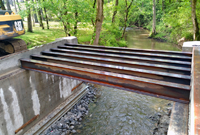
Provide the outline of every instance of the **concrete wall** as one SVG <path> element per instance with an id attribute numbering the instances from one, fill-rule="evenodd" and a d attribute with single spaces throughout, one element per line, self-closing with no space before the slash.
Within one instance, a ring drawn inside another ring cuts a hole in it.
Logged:
<path id="1" fill-rule="evenodd" d="M 199 64 L 200 58 L 200 41 L 192 41 L 188 42 L 184 42 L 182 50 L 184 52 L 191 52 L 193 53 L 191 69 L 191 88 L 190 97 L 189 110 L 189 114 L 188 131 L 188 135 L 200 135 L 200 62 Z"/>
<path id="2" fill-rule="evenodd" d="M 55 41 L 55 42 L 27 51 L 0 58 L 0 135 L 14 135 L 16 130 L 32 119 L 36 116 L 39 115 L 37 119 L 33 120 L 30 124 L 26 125 L 18 134 L 22 134 L 29 129 L 34 125 L 41 120 L 60 104 L 66 100 L 73 92 L 71 90 L 82 82 L 76 80 L 59 77 L 52 75 L 47 75 L 47 74 L 24 70 L 20 68 L 19 58 L 28 58 L 32 54 L 38 54 L 42 51 L 50 49 L 48 48 L 53 48 L 66 42 L 77 43 L 77 39 L 74 37 L 66 39 Z"/>
<path id="3" fill-rule="evenodd" d="M 200 135 L 200 47 L 193 47 L 193 54 L 192 71 L 192 76 L 191 87 L 190 102 L 189 119 L 189 135 Z"/>

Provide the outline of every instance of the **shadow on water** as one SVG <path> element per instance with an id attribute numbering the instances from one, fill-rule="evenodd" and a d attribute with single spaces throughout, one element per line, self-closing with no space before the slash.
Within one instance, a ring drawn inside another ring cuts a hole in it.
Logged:
<path id="1" fill-rule="evenodd" d="M 76 128 L 77 133 L 74 134 L 79 135 L 154 135 L 154 130 L 157 126 L 157 122 L 149 118 L 157 113 L 164 114 L 166 110 L 168 103 L 172 103 L 172 101 L 157 98 L 143 95 L 126 91 L 121 90 L 97 85 L 101 92 L 102 93 L 95 103 L 90 104 L 89 113 L 83 120 Z M 181 51 L 175 45 L 168 43 L 164 42 L 160 42 L 156 40 L 148 38 L 148 31 L 141 29 L 132 29 L 127 32 L 127 40 L 129 48 L 153 49 L 158 50 L 164 50 Z"/>

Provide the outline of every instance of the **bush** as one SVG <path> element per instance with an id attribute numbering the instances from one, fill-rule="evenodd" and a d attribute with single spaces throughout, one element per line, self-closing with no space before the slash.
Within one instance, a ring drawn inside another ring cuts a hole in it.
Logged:
<path id="1" fill-rule="evenodd" d="M 117 26 L 107 23 L 105 24 L 103 24 L 102 33 L 101 31 L 100 40 L 100 44 L 106 46 L 124 47 L 128 46 L 127 45 L 126 41 L 123 39 L 121 39 L 122 31 L 120 31 L 120 30 Z"/>

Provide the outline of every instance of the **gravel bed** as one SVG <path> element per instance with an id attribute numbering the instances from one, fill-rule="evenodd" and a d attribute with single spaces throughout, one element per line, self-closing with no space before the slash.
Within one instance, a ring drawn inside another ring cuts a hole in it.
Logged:
<path id="1" fill-rule="evenodd" d="M 88 113 L 88 105 L 92 102 L 94 102 L 97 96 L 97 90 L 93 85 L 89 84 L 88 85 L 88 92 L 77 104 L 73 106 L 73 108 L 69 111 L 57 121 L 50 126 L 47 130 L 42 133 L 42 135 L 68 135 L 72 133 L 76 133 L 76 130 L 74 129 L 76 125 L 79 125 L 82 120 Z"/>
<path id="2" fill-rule="evenodd" d="M 168 104 L 165 108 L 164 112 L 162 113 L 156 113 L 155 115 L 148 117 L 157 124 L 156 125 L 156 126 L 153 130 L 153 135 L 167 135 L 168 129 L 169 126 L 171 113 L 172 109 L 173 103 L 168 103 Z"/>
<path id="3" fill-rule="evenodd" d="M 80 126 L 81 124 L 82 119 L 87 115 L 89 114 L 88 110 L 89 104 L 93 102 L 96 103 L 96 99 L 101 95 L 100 90 L 96 88 L 91 84 L 88 84 L 88 91 L 86 95 L 81 99 L 80 100 L 77 104 L 73 106 L 71 110 L 67 112 L 57 121 L 50 126 L 47 130 L 42 133 L 42 135 L 69 135 L 73 134 L 78 133 L 78 129 L 77 131 L 75 130 L 78 125 Z M 148 117 L 150 118 L 155 124 L 153 131 L 153 135 L 167 135 L 168 128 L 170 120 L 171 113 L 173 104 L 172 102 L 170 103 L 168 103 L 161 111 L 154 114 Z"/>

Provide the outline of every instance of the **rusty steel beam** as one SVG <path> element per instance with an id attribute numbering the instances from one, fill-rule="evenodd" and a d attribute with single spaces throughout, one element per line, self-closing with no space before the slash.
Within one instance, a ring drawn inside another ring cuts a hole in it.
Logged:
<path id="1" fill-rule="evenodd" d="M 194 47 L 193 50 L 193 55 L 194 53 L 193 59 L 193 63 L 192 67 L 193 71 L 193 80 L 191 81 L 193 81 L 192 85 L 193 83 L 193 88 L 191 89 L 193 89 L 191 93 L 191 99 L 190 106 L 191 104 L 190 110 L 191 108 L 190 117 L 191 121 L 190 134 L 199 135 L 200 133 L 200 48 L 198 47 Z"/>
<path id="2" fill-rule="evenodd" d="M 51 52 L 43 51 L 42 54 L 43 55 L 55 57 L 64 58 L 69 58 L 75 60 L 79 60 L 95 62 L 106 64 L 112 64 L 118 66 L 118 65 L 123 66 L 137 68 L 141 69 L 145 69 L 149 70 L 158 71 L 172 73 L 181 74 L 190 75 L 190 68 L 178 67 L 177 69 L 177 66 L 164 65 L 155 63 L 150 63 L 142 62 L 127 60 L 122 60 L 115 58 L 106 58 L 98 57 L 88 56 L 84 56 L 73 54 L 63 53 Z"/>
<path id="3" fill-rule="evenodd" d="M 142 49 L 131 48 L 119 47 L 111 47 L 105 46 L 89 45 L 75 44 L 69 43 L 65 43 L 66 46 L 70 46 L 74 47 L 72 46 L 81 47 L 87 47 L 92 48 L 107 49 L 114 50 L 118 50 L 123 51 L 121 50 L 125 51 L 138 52 L 146 52 L 160 54 L 169 54 L 183 56 L 188 56 L 192 57 L 192 53 L 190 52 L 184 52 L 172 51 L 162 50 L 158 50 Z"/>
<path id="4" fill-rule="evenodd" d="M 189 85 L 190 83 L 190 76 L 186 75 L 175 74 L 164 72 L 155 71 L 142 69 L 138 68 L 129 67 L 125 66 L 121 66 L 121 64 L 117 65 L 108 64 L 96 62 L 78 60 L 74 60 L 69 58 L 62 58 L 45 56 L 37 55 L 31 55 L 31 58 L 36 60 L 45 61 L 53 63 L 61 64 L 66 65 L 77 67 L 79 67 L 91 69 L 105 71 L 116 73 L 131 75 L 140 77 L 149 78 L 157 80 L 159 80 L 171 82 L 182 84 L 186 84 Z"/>
<path id="5" fill-rule="evenodd" d="M 151 53 L 137 52 L 121 51 L 114 50 L 104 49 L 89 48 L 85 47 L 75 47 L 75 46 L 73 47 L 61 45 L 57 47 L 59 48 L 66 49 L 75 50 L 84 51 L 99 52 L 107 53 L 112 54 L 117 54 L 129 56 L 137 56 L 144 57 L 155 58 L 159 58 L 171 60 L 175 60 L 186 61 L 191 62 L 191 57 L 187 56 L 180 56 L 174 55 L 158 54 Z"/>
<path id="6" fill-rule="evenodd" d="M 181 61 L 173 60 L 169 60 L 154 58 L 143 57 L 135 56 L 128 56 L 116 54 L 110 54 L 103 52 L 95 52 L 85 51 L 69 50 L 65 49 L 51 48 L 50 51 L 55 52 L 63 53 L 68 54 L 73 54 L 83 56 L 89 56 L 105 58 L 114 58 L 122 61 L 125 60 L 129 60 L 138 62 L 142 62 L 158 64 L 169 65 L 170 67 L 170 65 L 174 66 L 183 67 L 191 68 L 191 62 Z"/>
<path id="7" fill-rule="evenodd" d="M 24 59 L 19 60 L 21 61 L 22 68 L 40 72 L 45 73 L 52 74 L 60 76 L 73 78 L 99 84 L 110 86 L 127 90 L 157 97 L 175 101 L 185 103 L 189 103 L 190 86 L 186 85 L 168 82 L 161 81 L 157 80 L 144 78 L 128 75 L 97 70 L 79 67 L 70 66 L 66 65 L 58 64 L 49 62 L 34 60 Z"/>

